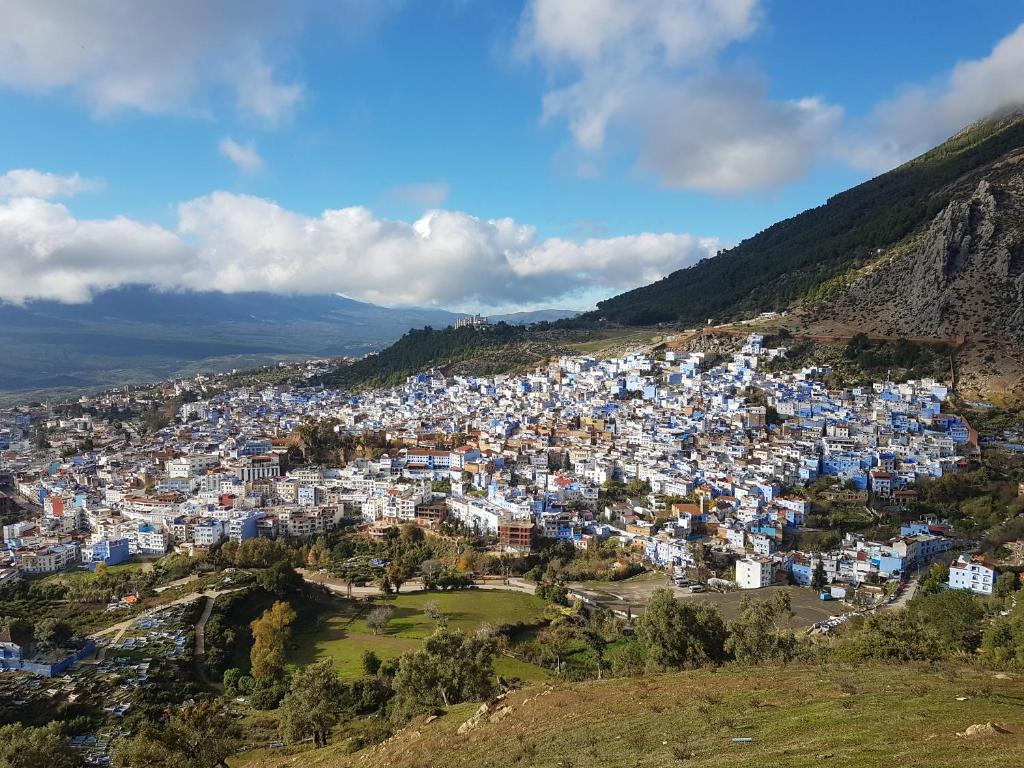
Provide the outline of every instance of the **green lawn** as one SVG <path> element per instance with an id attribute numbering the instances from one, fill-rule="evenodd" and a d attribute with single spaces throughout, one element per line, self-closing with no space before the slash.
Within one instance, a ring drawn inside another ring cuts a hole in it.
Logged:
<path id="1" fill-rule="evenodd" d="M 497 656 L 494 662 L 494 671 L 506 680 L 513 680 L 517 678 L 529 683 L 545 681 L 551 678 L 551 673 L 546 669 L 537 665 L 508 656 Z"/>
<path id="2" fill-rule="evenodd" d="M 95 580 L 95 572 L 81 566 L 76 568 L 47 575 L 38 580 L 46 584 L 65 584 L 72 586 L 87 584 Z M 137 572 L 142 570 L 142 562 L 127 562 L 116 565 L 106 566 L 107 572 L 111 574 Z"/>
<path id="3" fill-rule="evenodd" d="M 424 606 L 433 600 L 448 618 L 449 627 L 471 633 L 485 623 L 498 627 L 538 622 L 542 617 L 547 605 L 542 599 L 522 593 L 486 590 L 468 590 L 442 593 L 426 592 L 402 594 L 371 603 L 337 600 L 330 606 L 321 606 L 316 616 L 295 627 L 295 645 L 289 660 L 296 664 L 306 664 L 329 657 L 343 676 L 362 674 L 361 659 L 365 650 L 372 650 L 383 659 L 393 658 L 416 647 L 435 630 L 434 622 L 423 613 Z M 496 670 L 503 676 L 535 680 L 546 674 L 540 668 L 502 656 L 495 663 Z M 373 606 L 387 604 L 395 609 L 394 617 L 387 628 L 375 636 L 365 622 L 365 615 Z"/>

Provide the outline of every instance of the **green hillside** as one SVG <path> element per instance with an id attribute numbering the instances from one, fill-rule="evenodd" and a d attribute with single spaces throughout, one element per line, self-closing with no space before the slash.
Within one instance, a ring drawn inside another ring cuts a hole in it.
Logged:
<path id="1" fill-rule="evenodd" d="M 301 747 L 254 751 L 228 760 L 232 768 L 266 768 L 295 765 L 329 768 L 423 768 L 618 767 L 657 768 L 690 765 L 712 768 L 754 768 L 841 765 L 848 768 L 962 766 L 1001 768 L 1024 763 L 1024 700 L 1019 680 L 972 668 L 868 665 L 837 667 L 791 665 L 772 669 L 735 667 L 637 678 L 527 688 L 509 695 L 471 728 L 458 729 L 477 712 L 478 704 L 457 705 L 429 723 L 419 718 L 380 746 L 354 751 L 341 733 L 326 749 L 312 751 Z M 961 736 L 969 727 L 992 722 L 1009 732 Z M 733 743 L 732 738 L 750 738 L 751 742 Z"/>
<path id="2" fill-rule="evenodd" d="M 661 322 L 702 323 L 711 317 L 718 321 L 756 312 L 782 309 L 817 286 L 846 270 L 872 260 L 877 250 L 898 242 L 934 217 L 957 191 L 973 184 L 993 162 L 1024 145 L 1024 116 L 1018 115 L 987 120 L 966 129 L 934 149 L 900 167 L 828 199 L 825 204 L 778 223 L 716 256 L 671 274 L 661 280 L 598 303 L 598 309 L 580 318 L 641 325 Z"/>
<path id="3" fill-rule="evenodd" d="M 626 343 L 642 343 L 650 339 L 651 334 L 633 329 L 601 329 L 572 319 L 557 323 L 541 323 L 530 326 L 515 326 L 503 323 L 476 328 L 471 327 L 436 329 L 429 327 L 409 331 L 396 342 L 378 353 L 340 367 L 322 378 L 321 383 L 331 387 L 355 389 L 396 385 L 403 382 L 406 377 L 436 367 L 443 368 L 448 374 L 495 375 L 515 371 L 545 363 L 553 356 L 564 354 L 597 354 L 606 350 L 613 350 Z"/>

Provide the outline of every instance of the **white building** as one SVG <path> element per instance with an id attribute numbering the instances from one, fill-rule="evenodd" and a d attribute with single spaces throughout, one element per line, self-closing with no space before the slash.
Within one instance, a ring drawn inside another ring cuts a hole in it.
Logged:
<path id="1" fill-rule="evenodd" d="M 50 545 L 37 549 L 17 553 L 16 566 L 19 571 L 26 573 L 51 573 L 63 570 L 77 562 L 79 554 L 78 546 L 73 543 L 63 543 Z"/>
<path id="2" fill-rule="evenodd" d="M 429 502 L 431 495 L 429 483 L 407 486 L 399 486 L 388 488 L 385 492 L 373 495 L 365 499 L 361 506 L 361 513 L 364 519 L 370 522 L 387 522 L 396 523 L 411 522 L 415 520 L 415 513 L 417 505 Z"/>
<path id="3" fill-rule="evenodd" d="M 3 540 L 6 542 L 20 538 L 22 534 L 34 528 L 36 524 L 32 521 L 27 520 L 13 523 L 3 526 Z"/>
<path id="4" fill-rule="evenodd" d="M 471 528 L 476 527 L 482 532 L 496 535 L 503 510 L 481 499 L 451 496 L 446 499 L 446 504 L 451 518 L 459 520 L 466 526 Z"/>
<path id="5" fill-rule="evenodd" d="M 278 455 L 256 455 L 243 458 L 237 470 L 237 476 L 243 483 L 261 479 L 275 478 L 280 476 L 280 467 Z"/>
<path id="6" fill-rule="evenodd" d="M 970 556 L 962 555 L 950 567 L 948 584 L 951 589 L 966 589 L 979 594 L 988 595 L 992 594 L 997 572 L 995 566 L 979 555 Z"/>
<path id="7" fill-rule="evenodd" d="M 772 563 L 770 559 L 762 557 L 749 557 L 736 561 L 736 583 L 742 589 L 757 589 L 770 585 L 772 581 Z"/>
<path id="8" fill-rule="evenodd" d="M 168 477 L 173 478 L 188 478 L 201 475 L 208 470 L 219 467 L 220 463 L 219 457 L 215 455 L 197 454 L 192 454 L 167 461 L 166 466 Z"/>

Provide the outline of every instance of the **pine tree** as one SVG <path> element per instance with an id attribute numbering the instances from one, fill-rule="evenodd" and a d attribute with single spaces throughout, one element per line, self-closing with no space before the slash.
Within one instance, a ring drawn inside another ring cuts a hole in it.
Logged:
<path id="1" fill-rule="evenodd" d="M 811 580 L 811 587 L 819 591 L 823 589 L 828 583 L 824 568 L 823 561 L 819 560 L 816 565 Z"/>

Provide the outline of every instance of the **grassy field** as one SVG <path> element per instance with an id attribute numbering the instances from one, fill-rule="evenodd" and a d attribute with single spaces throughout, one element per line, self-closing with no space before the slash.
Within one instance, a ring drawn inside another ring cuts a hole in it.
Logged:
<path id="1" fill-rule="evenodd" d="M 661 336 L 656 332 L 650 329 L 633 330 L 629 329 L 616 329 L 601 338 L 570 344 L 576 354 L 602 356 L 613 354 L 620 354 L 625 351 L 646 347 L 661 340 Z"/>
<path id="2" fill-rule="evenodd" d="M 71 585 L 88 583 L 96 579 L 93 571 L 85 567 L 50 574 L 40 579 L 41 583 L 52 584 L 66 584 Z M 144 566 L 143 562 L 128 562 L 116 565 L 106 566 L 107 572 L 111 574 L 141 572 Z"/>
<path id="3" fill-rule="evenodd" d="M 497 723 L 485 719 L 464 735 L 455 732 L 476 710 L 477 704 L 461 704 L 430 724 L 419 719 L 382 746 L 346 755 L 343 732 L 330 747 L 317 751 L 255 752 L 229 764 L 267 768 L 294 765 L 328 768 L 428 768 L 507 768 L 531 766 L 535 768 L 655 768 L 690 765 L 706 768 L 798 768 L 828 764 L 854 768 L 1004 767 L 1024 764 L 1024 693 L 1019 676 L 1005 679 L 975 668 L 879 665 L 851 667 L 791 666 L 780 668 L 727 668 L 659 676 L 526 688 L 507 697 L 511 711 Z M 959 737 L 971 725 L 996 722 L 1010 733 Z M 732 738 L 750 738 L 749 743 L 733 743 Z"/>
<path id="4" fill-rule="evenodd" d="M 473 632 L 485 622 L 497 627 L 535 623 L 542 618 L 546 605 L 542 599 L 524 593 L 487 590 L 468 590 L 453 592 L 422 592 L 402 594 L 370 603 L 339 600 L 323 605 L 314 620 L 295 626 L 295 647 L 289 660 L 296 664 L 306 664 L 329 657 L 343 676 L 362 674 L 361 659 L 365 650 L 372 650 L 384 660 L 415 648 L 436 629 L 434 622 L 423 613 L 425 605 L 433 600 L 447 617 L 450 628 Z M 496 670 L 504 676 L 532 680 L 543 678 L 547 674 L 541 668 L 501 656 L 495 663 Z M 366 623 L 365 616 L 375 605 L 389 605 L 396 611 L 388 627 L 375 636 Z"/>

